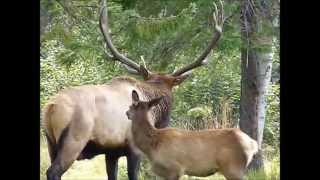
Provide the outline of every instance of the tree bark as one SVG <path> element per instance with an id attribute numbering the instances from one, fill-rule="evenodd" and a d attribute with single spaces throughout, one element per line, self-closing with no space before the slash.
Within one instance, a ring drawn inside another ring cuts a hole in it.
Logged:
<path id="1" fill-rule="evenodd" d="M 257 141 L 259 146 L 259 152 L 253 159 L 249 167 L 253 169 L 258 169 L 263 167 L 263 158 L 261 149 L 265 119 L 266 109 L 266 98 L 268 86 L 271 79 L 272 59 L 273 59 L 272 46 L 272 41 L 273 37 L 272 34 L 264 33 L 265 28 L 273 28 L 271 23 L 269 23 L 269 27 L 266 24 L 265 19 L 255 12 L 252 11 L 250 1 L 243 1 L 242 4 L 241 20 L 242 26 L 242 42 L 243 46 L 241 50 L 241 87 L 240 110 L 240 120 L 239 125 L 241 130 Z"/>

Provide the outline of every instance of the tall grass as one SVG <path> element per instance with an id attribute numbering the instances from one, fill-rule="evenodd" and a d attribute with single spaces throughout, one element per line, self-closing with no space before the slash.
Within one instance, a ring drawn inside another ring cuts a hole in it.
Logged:
<path id="1" fill-rule="evenodd" d="M 191 109 L 195 111 L 192 112 L 196 112 L 197 109 L 199 114 L 201 114 L 200 118 L 196 117 L 191 113 L 189 114 L 190 111 L 188 111 L 187 115 L 172 120 L 170 125 L 173 127 L 190 130 L 216 129 L 229 128 L 237 128 L 238 126 L 238 121 L 234 119 L 233 114 L 236 113 L 232 111 L 232 106 L 229 99 L 225 97 L 222 97 L 213 112 L 212 111 L 208 112 L 202 111 L 200 111 L 205 109 L 206 108 L 200 106 L 200 107 L 195 108 Z"/>

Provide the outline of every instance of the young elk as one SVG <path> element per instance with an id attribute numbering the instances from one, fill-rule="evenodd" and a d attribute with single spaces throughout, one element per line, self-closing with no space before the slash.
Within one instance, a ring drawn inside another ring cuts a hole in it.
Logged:
<path id="1" fill-rule="evenodd" d="M 140 101 L 137 92 L 133 90 L 132 95 L 133 103 L 127 113 L 128 119 L 132 120 L 132 131 L 134 147 L 139 151 L 146 155 L 151 162 L 154 173 L 168 180 L 178 180 L 183 174 L 194 176 L 204 177 L 211 175 L 219 171 L 229 180 L 238 180 L 243 179 L 245 171 L 253 156 L 258 150 L 258 146 L 256 142 L 240 130 L 232 128 L 228 129 L 220 129 L 196 131 L 192 131 L 170 128 L 156 129 L 150 122 L 148 113 L 151 108 L 157 106 L 163 98 L 163 97 L 153 99 L 149 101 Z"/>
<path id="2" fill-rule="evenodd" d="M 68 88 L 60 92 L 46 104 L 42 112 L 42 120 L 48 144 L 48 148 L 51 160 L 51 165 L 47 171 L 47 180 L 60 180 L 62 176 L 72 164 L 75 160 L 88 159 L 100 154 L 105 154 L 107 158 L 106 164 L 108 180 L 117 180 L 117 163 L 120 156 L 127 156 L 128 174 L 129 180 L 136 180 L 139 163 L 139 156 L 133 152 L 129 145 L 131 142 L 131 123 L 126 117 L 125 112 L 132 102 L 131 97 L 132 90 L 134 90 L 145 100 L 160 96 L 166 96 L 159 107 L 153 109 L 150 119 L 155 127 L 162 128 L 168 126 L 171 109 L 171 105 L 173 101 L 172 92 L 173 87 L 178 85 L 186 79 L 192 70 L 205 64 L 205 60 L 220 38 L 224 20 L 223 13 L 219 14 L 217 10 L 213 18 L 214 22 L 214 34 L 206 50 L 192 63 L 172 73 L 164 74 L 154 73 L 147 70 L 144 66 L 140 66 L 132 60 L 119 53 L 112 43 L 109 32 L 108 19 L 108 13 L 105 3 L 100 13 L 100 28 L 107 46 L 111 53 L 108 58 L 124 63 L 130 72 L 143 76 L 143 81 L 132 78 L 124 77 L 119 77 L 104 85 L 90 85 Z"/>

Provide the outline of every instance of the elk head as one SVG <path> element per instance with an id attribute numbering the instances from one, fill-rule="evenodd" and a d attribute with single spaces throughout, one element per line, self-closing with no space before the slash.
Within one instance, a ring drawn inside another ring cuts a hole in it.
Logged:
<path id="1" fill-rule="evenodd" d="M 107 8 L 106 4 L 106 0 L 102 0 L 102 8 L 100 12 L 100 22 L 99 20 L 100 29 L 102 33 L 107 46 L 111 53 L 106 52 L 108 59 L 110 59 L 118 61 L 125 65 L 125 66 L 130 73 L 138 75 L 141 75 L 146 82 L 153 82 L 164 83 L 170 88 L 174 87 L 174 86 L 178 85 L 191 75 L 193 69 L 207 64 L 208 62 L 207 58 L 208 56 L 219 40 L 222 34 L 223 25 L 226 19 L 223 14 L 223 5 L 221 1 L 220 2 L 221 9 L 220 12 L 214 2 L 213 4 L 215 10 L 213 13 L 213 17 L 214 31 L 213 35 L 209 44 L 205 50 L 195 61 L 190 64 L 183 67 L 171 73 L 164 74 L 156 73 L 150 71 L 145 67 L 143 65 L 139 65 L 132 60 L 122 54 L 115 48 L 113 44 L 109 33 L 108 16 Z"/>
<path id="2" fill-rule="evenodd" d="M 138 120 L 144 117 L 149 110 L 150 109 L 155 106 L 159 104 L 162 99 L 164 98 L 163 96 L 156 98 L 152 99 L 149 101 L 141 101 L 138 94 L 134 89 L 132 92 L 132 104 L 129 108 L 129 109 L 126 113 L 127 116 L 129 120 Z"/>

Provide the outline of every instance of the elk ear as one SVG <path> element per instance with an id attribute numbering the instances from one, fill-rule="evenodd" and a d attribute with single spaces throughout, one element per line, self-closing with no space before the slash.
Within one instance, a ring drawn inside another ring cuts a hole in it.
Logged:
<path id="1" fill-rule="evenodd" d="M 134 103 L 139 101 L 139 97 L 137 92 L 134 90 L 132 92 L 132 99 Z"/>
<path id="2" fill-rule="evenodd" d="M 149 79 L 149 75 L 150 75 L 148 70 L 142 65 L 140 65 L 140 72 L 139 72 L 143 77 L 145 80 Z"/>
<path id="3" fill-rule="evenodd" d="M 191 75 L 191 71 L 190 73 L 186 73 L 182 75 L 178 76 L 176 76 L 173 83 L 174 85 L 175 86 L 180 84 Z"/>
<path id="4" fill-rule="evenodd" d="M 154 106 L 158 105 L 160 102 L 164 97 L 162 95 L 161 97 L 153 99 L 152 100 L 148 102 L 148 107 L 151 108 Z"/>

